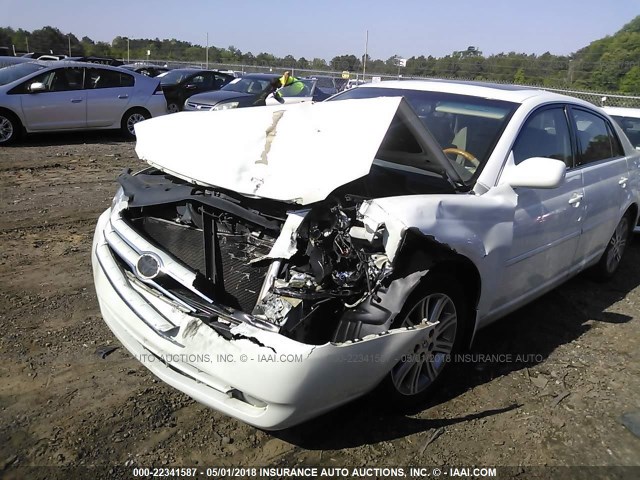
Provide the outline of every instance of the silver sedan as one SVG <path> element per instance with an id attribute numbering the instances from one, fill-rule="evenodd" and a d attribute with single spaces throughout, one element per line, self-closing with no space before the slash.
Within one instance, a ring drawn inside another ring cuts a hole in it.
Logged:
<path id="1" fill-rule="evenodd" d="M 137 122 L 166 113 L 166 101 L 158 80 L 115 67 L 79 62 L 28 62 L 0 69 L 0 146 L 13 142 L 23 133 L 93 129 L 121 129 L 126 136 L 135 137 L 134 126 Z"/>

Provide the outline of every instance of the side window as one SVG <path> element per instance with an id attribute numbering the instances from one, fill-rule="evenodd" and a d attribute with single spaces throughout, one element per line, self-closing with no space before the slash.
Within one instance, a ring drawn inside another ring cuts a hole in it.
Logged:
<path id="1" fill-rule="evenodd" d="M 225 77 L 218 75 L 214 75 L 213 87 L 216 89 L 219 89 L 225 85 L 226 81 L 226 77 Z"/>
<path id="2" fill-rule="evenodd" d="M 196 85 L 201 88 L 210 86 L 212 78 L 209 76 L 204 74 L 200 74 L 195 76 L 187 83 Z"/>
<path id="3" fill-rule="evenodd" d="M 573 158 L 571 146 L 571 137 L 563 107 L 555 107 L 541 110 L 535 113 L 527 120 L 513 147 L 514 163 L 518 164 L 526 159 L 534 157 L 542 157 L 562 160 L 570 168 L 573 164 Z"/>
<path id="4" fill-rule="evenodd" d="M 91 89 L 126 87 L 130 87 L 134 86 L 134 77 L 126 73 L 98 68 L 87 68 L 86 83 L 86 88 Z"/>
<path id="5" fill-rule="evenodd" d="M 28 84 L 30 84 L 38 82 L 43 83 L 48 91 L 52 92 L 56 92 L 78 90 L 83 88 L 83 68 L 63 68 L 47 72 L 31 79 Z"/>
<path id="6" fill-rule="evenodd" d="M 582 165 L 614 157 L 621 156 L 622 152 L 619 141 L 612 131 L 611 127 L 605 119 L 584 110 L 572 109 L 572 115 L 575 123 L 578 142 L 578 164 Z"/>
<path id="7" fill-rule="evenodd" d="M 623 130 L 626 135 L 631 142 L 633 146 L 638 147 L 640 146 L 640 118 L 636 118 L 619 116 L 611 116 L 619 125 Z"/>

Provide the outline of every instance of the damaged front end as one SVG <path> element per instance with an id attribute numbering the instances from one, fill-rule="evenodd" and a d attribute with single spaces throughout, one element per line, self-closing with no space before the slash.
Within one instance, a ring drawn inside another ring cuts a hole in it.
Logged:
<path id="1" fill-rule="evenodd" d="M 452 194 L 457 198 L 453 172 L 449 173 L 427 132 L 423 143 L 415 144 L 416 117 L 400 97 L 351 104 L 342 102 L 285 108 L 283 112 L 267 108 L 207 116 L 189 115 L 139 124 L 137 153 L 152 166 L 134 175 L 127 171 L 118 178 L 121 187 L 110 209 L 100 217 L 94 238 L 93 265 L 95 283 L 103 317 L 120 341 L 159 377 L 203 403 L 262 428 L 277 429 L 296 424 L 364 394 L 378 385 L 407 352 L 418 352 L 433 334 L 437 322 L 419 318 L 411 325 L 394 321 L 433 263 L 413 260 L 411 242 L 424 235 L 384 209 L 401 207 L 394 199 Z M 398 138 L 411 147 L 412 159 L 420 168 L 399 160 L 395 154 Z M 238 148 L 235 119 L 243 122 L 244 148 Z M 216 155 L 210 155 L 207 132 L 217 131 Z M 424 214 L 430 223 L 436 222 L 437 202 Z M 437 246 L 439 259 L 456 253 L 445 245 Z M 355 118 L 356 132 L 344 133 Z M 181 142 L 175 142 L 175 127 L 179 125 Z M 224 163 L 227 158 L 235 160 L 227 169 Z M 228 137 L 219 133 L 231 128 Z"/>
<path id="2" fill-rule="evenodd" d="M 203 320 L 218 332 L 228 336 L 235 325 L 245 322 L 309 345 L 355 340 L 389 330 L 394 317 L 424 272 L 418 272 L 403 278 L 396 276 L 385 246 L 385 224 L 373 225 L 364 221 L 362 214 L 369 202 L 349 195 L 331 197 L 307 208 L 291 210 L 291 204 L 263 199 L 252 199 L 218 189 L 198 187 L 154 169 L 135 175 L 124 172 L 119 179 L 123 189 L 114 208 L 123 223 L 152 246 L 149 252 L 139 252 L 139 259 L 121 260 L 133 280 L 156 289 L 189 313 Z M 158 256 L 158 250 L 176 260 L 175 265 L 167 267 Z"/>

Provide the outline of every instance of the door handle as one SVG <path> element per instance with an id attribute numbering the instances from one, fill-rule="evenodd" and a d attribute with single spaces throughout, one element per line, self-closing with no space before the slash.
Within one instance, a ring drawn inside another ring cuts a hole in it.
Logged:
<path id="1" fill-rule="evenodd" d="M 83 99 L 71 99 L 71 103 L 79 103 L 83 101 Z"/>
<path id="2" fill-rule="evenodd" d="M 618 183 L 622 188 L 626 188 L 626 182 L 628 181 L 628 177 L 621 177 Z"/>
<path id="3" fill-rule="evenodd" d="M 574 207 L 578 207 L 580 203 L 584 196 L 582 193 L 573 193 L 572 197 L 569 199 L 568 203 L 574 206 Z"/>
<path id="4" fill-rule="evenodd" d="M 128 94 L 121 94 L 123 95 L 118 95 L 118 98 L 121 99 L 126 99 L 128 98 Z"/>

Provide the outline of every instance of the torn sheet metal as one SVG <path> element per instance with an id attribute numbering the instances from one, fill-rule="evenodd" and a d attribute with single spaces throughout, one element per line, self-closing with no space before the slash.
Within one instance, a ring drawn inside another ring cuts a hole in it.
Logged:
<path id="1" fill-rule="evenodd" d="M 487 303 L 493 296 L 483 294 L 499 287 L 501 279 L 500 273 L 508 255 L 512 243 L 514 218 L 517 201 L 517 195 L 511 187 L 505 185 L 493 188 L 483 195 L 462 194 L 410 196 L 378 199 L 366 202 L 360 210 L 366 229 L 372 231 L 384 225 L 383 245 L 390 260 L 394 259 L 408 225 L 416 228 L 439 243 L 449 246 L 456 252 L 472 261 L 483 279 L 481 300 L 478 306 L 478 318 L 485 317 L 491 306 Z"/>
<path id="2" fill-rule="evenodd" d="M 273 258 L 290 259 L 297 251 L 297 231 L 309 210 L 299 211 L 289 212 L 286 220 L 279 235 L 269 253 L 267 258 Z"/>
<path id="3" fill-rule="evenodd" d="M 136 125 L 137 155 L 151 165 L 184 179 L 204 185 L 220 187 L 248 195 L 306 204 L 322 200 L 334 189 L 367 174 L 388 128 L 402 101 L 401 97 L 381 98 L 236 109 L 212 112 L 186 112 L 154 118 Z"/>

